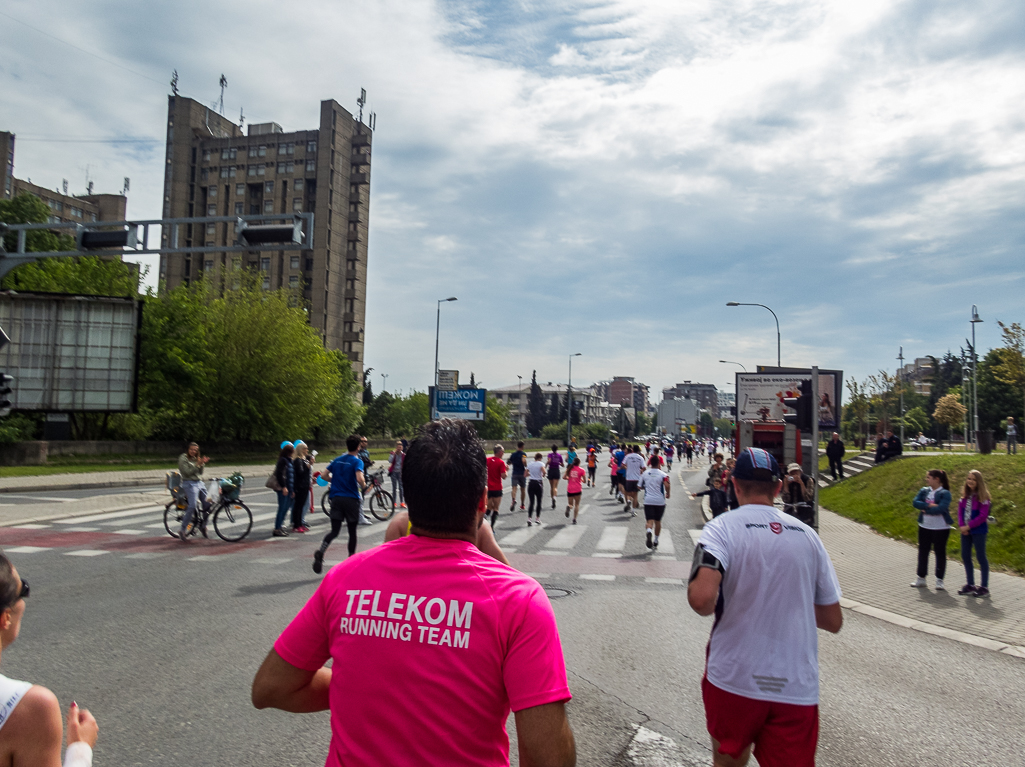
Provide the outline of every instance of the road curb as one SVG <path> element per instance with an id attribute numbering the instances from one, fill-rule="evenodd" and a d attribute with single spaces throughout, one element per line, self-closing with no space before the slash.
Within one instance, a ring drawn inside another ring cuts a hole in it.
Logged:
<path id="1" fill-rule="evenodd" d="M 25 493 L 70 490 L 84 490 L 110 488 L 139 487 L 162 487 L 165 483 L 164 478 L 155 479 L 140 479 L 110 480 L 95 482 L 41 484 L 21 487 L 0 487 L 0 494 L 7 493 Z"/>
<path id="2" fill-rule="evenodd" d="M 135 503 L 128 505 L 116 506 L 107 508 L 87 510 L 83 509 L 69 514 L 69 510 L 47 514 L 37 515 L 0 523 L 0 529 L 28 524 L 40 523 L 60 519 L 70 519 L 98 514 L 147 508 L 152 507 L 158 509 L 163 508 L 163 504 L 151 503 Z"/>
<path id="3" fill-rule="evenodd" d="M 1013 645 L 924 622 L 842 597 L 840 603 L 843 608 L 888 622 L 892 624 L 966 644 L 1019 658 L 1025 659 L 1025 647 Z"/>

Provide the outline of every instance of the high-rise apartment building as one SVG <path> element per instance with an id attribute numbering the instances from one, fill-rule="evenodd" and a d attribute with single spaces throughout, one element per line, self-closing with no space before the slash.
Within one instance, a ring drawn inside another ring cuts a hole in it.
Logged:
<path id="1" fill-rule="evenodd" d="M 718 391 L 715 385 L 711 384 L 697 383 L 688 381 L 677 383 L 675 387 L 664 388 L 662 393 L 664 400 L 681 399 L 691 399 L 697 402 L 700 408 L 707 410 L 715 416 L 718 412 L 719 407 L 718 400 Z"/>
<path id="2" fill-rule="evenodd" d="M 160 277 L 165 290 L 202 278 L 216 280 L 221 290 L 231 286 L 221 275 L 245 267 L 262 273 L 264 289 L 291 288 L 301 290 L 309 310 L 309 322 L 318 330 L 327 348 L 341 350 L 348 356 L 358 377 L 362 375 L 364 356 L 371 130 L 332 99 L 321 102 L 319 126 L 313 129 L 285 133 L 277 123 L 250 124 L 247 131 L 196 100 L 169 95 L 163 217 L 168 218 L 208 217 L 314 212 L 313 248 L 303 250 L 231 253 L 161 254 Z M 178 246 L 223 246 L 233 244 L 237 236 L 233 223 L 200 223 L 183 227 L 185 238 Z"/>
<path id="3" fill-rule="evenodd" d="M 120 221 L 126 218 L 127 197 L 123 194 L 94 194 L 90 191 L 84 195 L 68 195 L 66 181 L 60 192 L 14 177 L 15 134 L 0 131 L 0 159 L 3 163 L 0 185 L 0 198 L 9 199 L 23 193 L 33 194 L 47 204 L 51 211 L 49 219 L 50 223 L 89 223 L 99 221 Z"/>

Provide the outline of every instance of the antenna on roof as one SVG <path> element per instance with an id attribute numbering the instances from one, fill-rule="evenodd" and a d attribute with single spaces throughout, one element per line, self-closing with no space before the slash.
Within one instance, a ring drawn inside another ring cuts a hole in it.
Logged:
<path id="1" fill-rule="evenodd" d="M 124 177 L 124 183 L 122 193 L 123 196 L 126 195 L 130 188 L 130 177 Z"/>
<path id="2" fill-rule="evenodd" d="M 172 92 L 175 96 L 179 95 L 178 86 L 178 74 L 176 69 L 172 72 L 172 77 L 170 83 Z"/>
<path id="3" fill-rule="evenodd" d="M 359 113 L 358 120 L 361 124 L 362 122 L 363 109 L 366 103 L 366 90 L 363 88 L 361 88 L 361 94 L 357 101 L 359 108 Z"/>
<path id="4" fill-rule="evenodd" d="M 223 117 L 224 109 L 224 92 L 226 88 L 228 83 L 225 75 L 222 73 L 219 80 L 220 90 L 220 95 L 218 111 Z"/>
<path id="5" fill-rule="evenodd" d="M 240 129 L 244 127 L 244 120 L 245 122 L 244 113 L 244 108 L 240 108 L 240 120 L 239 125 Z"/>
<path id="6" fill-rule="evenodd" d="M 372 131 L 376 129 L 376 112 L 371 111 L 369 118 L 369 126 Z"/>
<path id="7" fill-rule="evenodd" d="M 67 179 L 63 179 L 62 186 L 63 190 L 63 194 L 67 195 L 68 193 L 69 183 Z"/>

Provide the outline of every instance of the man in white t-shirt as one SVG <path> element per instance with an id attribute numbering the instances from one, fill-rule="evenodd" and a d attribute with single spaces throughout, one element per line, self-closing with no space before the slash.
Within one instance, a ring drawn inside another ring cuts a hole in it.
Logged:
<path id="1" fill-rule="evenodd" d="M 753 751 L 761 767 L 801 767 L 814 765 L 818 734 L 818 651 L 816 627 L 835 633 L 842 627 L 841 594 L 833 566 L 817 534 L 808 526 L 771 505 L 780 490 L 782 473 L 775 459 L 763 449 L 749 448 L 740 453 L 731 476 L 740 507 L 705 524 L 698 542 L 688 589 L 689 604 L 699 615 L 716 615 L 708 645 L 702 688 L 708 729 L 712 739 L 714 764 L 718 767 L 743 767 Z"/>
<path id="2" fill-rule="evenodd" d="M 659 469 L 660 456 L 656 452 L 649 460 L 649 469 L 642 474 L 638 487 L 644 491 L 644 509 L 646 524 L 646 545 L 648 549 L 657 550 L 662 520 L 665 511 L 666 501 L 670 496 L 670 480 L 669 475 Z"/>
<path id="3" fill-rule="evenodd" d="M 639 506 L 637 497 L 640 478 L 645 468 L 645 462 L 639 445 L 634 445 L 631 451 L 624 456 L 623 465 L 626 471 L 625 476 L 625 490 L 626 504 L 623 512 L 630 512 L 632 516 L 636 516 L 636 510 Z"/>

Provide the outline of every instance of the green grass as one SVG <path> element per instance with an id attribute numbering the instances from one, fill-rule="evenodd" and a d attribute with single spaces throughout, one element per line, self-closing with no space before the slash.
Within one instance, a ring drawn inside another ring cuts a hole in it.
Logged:
<path id="1" fill-rule="evenodd" d="M 819 461 L 819 470 L 820 474 L 828 474 L 829 470 L 829 462 L 828 458 L 825 454 L 825 442 L 820 446 Z M 864 451 L 854 448 L 845 448 L 845 452 L 843 460 L 845 461 L 855 457 Z"/>
<path id="2" fill-rule="evenodd" d="M 10 466 L 0 467 L 0 478 L 11 477 L 40 476 L 117 471 L 134 471 L 160 469 L 171 470 L 177 467 L 177 455 L 162 455 L 144 456 L 130 454 L 101 456 L 91 455 L 56 456 L 41 466 Z M 243 453 L 243 454 L 213 455 L 209 466 L 210 476 L 247 466 L 274 464 L 277 453 Z M 386 462 L 390 451 L 386 450 L 370 450 L 371 458 L 377 462 Z M 318 464 L 322 464 L 336 456 L 323 454 L 318 457 Z"/>
<path id="3" fill-rule="evenodd" d="M 978 469 L 986 480 L 993 498 L 992 513 L 998 522 L 989 527 L 987 553 L 991 567 L 1025 575 L 1025 456 L 989 455 L 942 455 L 937 453 L 928 460 L 893 460 L 820 491 L 820 502 L 826 508 L 851 519 L 867 524 L 881 534 L 913 543 L 917 541 L 917 512 L 911 504 L 916 492 L 925 485 L 924 475 L 928 469 L 943 469 L 949 474 L 953 501 L 950 514 L 956 519 L 956 506 L 967 470 Z M 960 534 L 953 530 L 948 546 L 950 557 L 960 560 Z"/>

